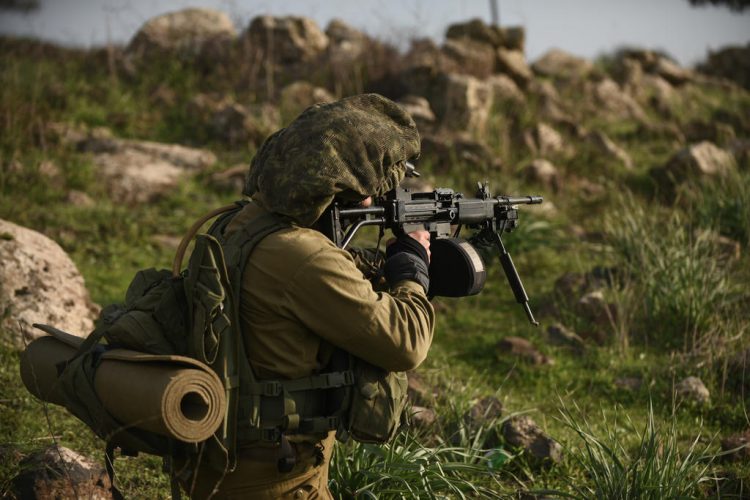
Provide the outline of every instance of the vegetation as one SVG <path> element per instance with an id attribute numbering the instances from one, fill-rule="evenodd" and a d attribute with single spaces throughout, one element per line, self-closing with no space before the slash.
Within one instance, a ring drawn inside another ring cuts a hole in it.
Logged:
<path id="1" fill-rule="evenodd" d="M 438 321 L 432 353 L 419 373 L 438 391 L 433 403 L 439 421 L 426 429 L 411 431 L 385 447 L 357 444 L 338 445 L 331 468 L 331 488 L 342 497 L 374 498 L 517 497 L 527 494 L 580 498 L 643 498 L 740 497 L 748 492 L 750 463 L 729 464 L 718 458 L 720 437 L 746 430 L 748 395 L 729 389 L 727 363 L 744 347 L 750 318 L 750 179 L 746 163 L 726 178 L 682 182 L 669 202 L 662 197 L 649 171 L 661 165 L 685 142 L 659 128 L 646 129 L 631 119 L 611 120 L 580 113 L 578 126 L 602 131 L 628 151 L 634 162 L 632 170 L 595 152 L 572 131 L 563 133 L 565 141 L 576 145 L 578 153 L 556 157 L 563 181 L 557 191 L 525 180 L 517 172 L 535 155 L 516 140 L 518 132 L 538 122 L 539 102 L 497 112 L 490 120 L 488 143 L 503 165 L 502 169 L 462 167 L 446 171 L 425 160 L 418 168 L 436 183 L 472 194 L 476 180 L 491 179 L 494 192 L 544 195 L 547 208 L 522 207 L 520 228 L 505 238 L 543 326 L 532 328 L 514 301 L 497 261 L 490 261 L 487 285 L 481 295 L 459 300 L 435 298 Z M 56 48 L 36 42 L 0 38 L 0 218 L 37 230 L 56 240 L 80 268 L 94 300 L 102 305 L 121 300 L 127 284 L 138 268 L 170 266 L 174 250 L 154 241 L 153 235 L 179 236 L 202 214 L 239 196 L 211 184 L 210 175 L 251 158 L 256 142 L 227 143 L 191 115 L 187 104 L 196 93 L 220 93 L 248 105 L 277 100 L 283 79 L 268 80 L 251 60 L 222 63 L 213 71 L 178 59 L 132 69 L 117 49 L 86 52 Z M 88 128 L 107 126 L 116 137 L 179 143 L 207 148 L 217 154 L 218 163 L 155 203 L 126 206 L 111 201 L 89 153 L 75 149 L 50 132 L 54 122 Z M 39 403 L 23 389 L 18 376 L 18 352 L 2 345 L 0 363 L 0 496 L 7 495 L 23 454 L 55 441 L 98 459 L 104 446 L 80 423 L 60 408 Z M 689 106 L 676 106 L 669 116 L 647 106 L 649 118 L 684 128 L 693 121 L 730 115 L 736 135 L 748 139 L 750 96 L 745 91 L 718 91 L 710 85 L 688 84 Z M 509 415 L 528 412 L 547 433 L 563 444 L 566 453 L 562 464 L 538 463 L 503 440 L 501 428 Z M 117 460 L 117 481 L 128 498 L 169 497 L 169 487 L 158 459 L 144 456 Z M 554 282 L 568 272 L 598 282 L 613 313 L 598 323 L 579 312 L 576 294 L 564 296 Z M 509 335 L 527 338 L 555 363 L 539 367 L 495 353 L 496 342 Z M 353 88 L 332 84 L 325 73 L 308 75 L 311 80 L 341 94 L 376 89 L 395 98 L 377 77 L 389 72 L 362 65 Z M 504 415 L 478 426 L 467 424 L 465 414 L 485 395 L 497 395 L 504 405 Z M 674 385 L 688 375 L 700 376 L 712 392 L 707 405 L 676 398 Z M 585 337 L 583 351 L 547 343 L 544 328 L 559 320 Z M 562 98 L 574 109 L 586 109 L 580 89 L 561 87 Z M 87 192 L 95 204 L 78 206 L 67 202 L 70 190 Z M 715 235 L 726 236 L 741 247 L 738 259 Z M 640 380 L 632 390 L 614 382 L 622 377 Z M 53 162 L 60 170 L 52 176 L 42 164 Z"/>

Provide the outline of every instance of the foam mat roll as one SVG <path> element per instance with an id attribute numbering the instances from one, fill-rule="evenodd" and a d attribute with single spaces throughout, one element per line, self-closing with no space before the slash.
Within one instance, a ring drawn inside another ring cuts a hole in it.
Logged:
<path id="1" fill-rule="evenodd" d="M 200 442 L 210 437 L 222 423 L 226 406 L 225 392 L 220 379 L 210 368 L 195 360 L 179 356 L 153 355 L 122 349 L 113 349 L 104 353 L 94 379 L 95 392 L 107 411 L 126 427 L 134 427 L 191 443 Z M 69 340 L 63 341 L 54 337 L 42 337 L 30 343 L 21 358 L 21 374 L 24 384 L 31 393 L 43 400 L 65 407 L 65 400 L 59 390 L 58 371 L 78 350 Z"/>

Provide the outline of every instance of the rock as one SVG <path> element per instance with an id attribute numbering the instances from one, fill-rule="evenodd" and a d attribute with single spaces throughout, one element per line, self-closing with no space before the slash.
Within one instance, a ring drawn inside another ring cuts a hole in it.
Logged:
<path id="1" fill-rule="evenodd" d="M 537 183 L 543 186 L 544 188 L 553 192 L 558 192 L 561 187 L 561 178 L 555 166 L 547 160 L 543 159 L 537 159 L 522 169 L 522 175 L 527 181 Z"/>
<path id="2" fill-rule="evenodd" d="M 614 322 L 617 316 L 616 306 L 613 304 L 607 304 L 602 290 L 596 290 L 586 294 L 580 298 L 577 304 L 577 310 L 578 314 L 594 326 L 603 327 L 610 327 Z"/>
<path id="3" fill-rule="evenodd" d="M 681 85 L 693 80 L 694 78 L 693 72 L 688 69 L 680 67 L 679 65 L 665 57 L 658 57 L 656 61 L 652 67 L 648 68 L 651 72 L 656 74 L 668 82 L 673 85 Z"/>
<path id="4" fill-rule="evenodd" d="M 487 25 L 480 19 L 476 18 L 465 22 L 453 24 L 449 26 L 445 35 L 447 39 L 467 39 L 484 44 L 488 45 L 495 48 L 501 47 L 503 43 L 503 35 L 497 27 Z"/>
<path id="5" fill-rule="evenodd" d="M 530 131 L 530 136 L 527 141 L 535 155 L 544 156 L 552 156 L 567 153 L 572 153 L 571 149 L 566 143 L 561 134 L 548 124 L 540 122 Z"/>
<path id="6" fill-rule="evenodd" d="M 550 325 L 547 330 L 547 339 L 550 344 L 560 346 L 571 348 L 578 351 L 583 350 L 585 346 L 582 338 L 573 331 L 566 328 L 561 324 L 558 323 Z"/>
<path id="7" fill-rule="evenodd" d="M 532 64 L 532 69 L 537 75 L 554 78 L 562 80 L 576 80 L 585 79 L 593 70 L 593 64 L 585 59 L 577 57 L 562 50 L 558 49 L 551 49 L 540 58 Z"/>
<path id="8" fill-rule="evenodd" d="M 499 357 L 504 357 L 511 356 L 534 365 L 549 365 L 554 364 L 553 360 L 540 352 L 527 340 L 520 337 L 510 336 L 504 338 L 496 344 L 496 351 Z"/>
<path id="9" fill-rule="evenodd" d="M 501 46 L 507 49 L 524 52 L 525 48 L 525 28 L 522 26 L 510 26 L 503 28 L 498 28 L 501 35 Z"/>
<path id="10" fill-rule="evenodd" d="M 576 123 L 567 112 L 565 104 L 561 98 L 554 85 L 549 81 L 533 80 L 528 86 L 527 91 L 531 100 L 536 100 L 539 104 L 539 118 L 557 123 L 564 122 Z"/>
<path id="11" fill-rule="evenodd" d="M 416 428 L 425 429 L 434 426 L 437 421 L 437 417 L 436 413 L 433 409 L 419 406 L 412 406 L 410 410 L 410 418 L 411 422 Z"/>
<path id="12" fill-rule="evenodd" d="M 680 398 L 693 401 L 700 404 L 708 403 L 710 399 L 710 393 L 700 378 L 692 376 L 690 376 L 678 383 L 675 387 L 676 395 Z"/>
<path id="13" fill-rule="evenodd" d="M 209 135 L 232 146 L 243 145 L 250 143 L 257 146 L 261 144 L 266 137 L 280 126 L 281 120 L 279 111 L 272 104 L 265 103 L 257 105 L 245 106 L 226 96 L 220 95 L 196 94 L 188 104 L 188 111 L 194 123 L 206 127 Z"/>
<path id="14" fill-rule="evenodd" d="M 352 62 L 362 56 L 367 50 L 371 42 L 367 35 L 339 19 L 332 19 L 326 28 L 325 33 L 329 41 L 328 50 L 330 63 L 337 64 Z"/>
<path id="15" fill-rule="evenodd" d="M 230 18 L 224 13 L 210 9 L 196 8 L 190 8 L 157 16 L 146 22 L 139 30 L 129 44 L 126 50 L 127 54 L 139 58 L 150 57 L 154 55 L 164 54 L 186 58 L 192 58 L 197 56 L 208 57 L 216 57 L 226 52 L 229 47 L 236 37 L 236 29 Z"/>
<path id="16" fill-rule="evenodd" d="M 526 61 L 523 52 L 518 50 L 511 50 L 500 48 L 497 51 L 497 57 L 496 66 L 498 71 L 506 74 L 512 78 L 521 88 L 526 88 L 528 84 L 533 78 L 533 74 Z"/>
<path id="17" fill-rule="evenodd" d="M 517 85 L 511 78 L 506 75 L 501 74 L 493 75 L 486 79 L 486 82 L 490 87 L 493 98 L 493 103 L 496 108 L 507 104 L 522 105 L 526 103 L 526 98 Z"/>
<path id="18" fill-rule="evenodd" d="M 435 124 L 436 120 L 435 114 L 431 108 L 428 100 L 423 97 L 412 95 L 408 95 L 401 98 L 398 102 L 410 115 L 414 120 L 419 130 L 422 130 L 430 128 Z"/>
<path id="19" fill-rule="evenodd" d="M 614 383 L 615 387 L 630 392 L 634 392 L 639 390 L 642 384 L 642 379 L 637 377 L 620 377 L 616 379 L 615 378 Z"/>
<path id="20" fill-rule="evenodd" d="M 70 190 L 67 194 L 66 198 L 66 202 L 74 206 L 88 208 L 95 206 L 95 201 L 86 193 L 81 191 L 75 190 Z"/>
<path id="21" fill-rule="evenodd" d="M 488 84 L 468 75 L 446 74 L 441 78 L 440 85 L 443 91 L 437 94 L 442 98 L 437 101 L 431 101 L 435 111 L 440 120 L 441 126 L 449 130 L 477 132 L 482 133 L 485 129 L 492 104 L 492 94 Z"/>
<path id="22" fill-rule="evenodd" d="M 554 463 L 561 463 L 563 455 L 562 446 L 543 432 L 529 416 L 523 415 L 522 416 L 514 417 L 505 422 L 502 429 L 503 436 L 506 442 L 511 445 L 523 449 L 534 457 L 541 460 L 548 460 Z"/>
<path id="23" fill-rule="evenodd" d="M 466 74 L 482 79 L 486 78 L 494 73 L 496 62 L 496 53 L 494 48 L 489 45 L 468 39 L 458 39 L 452 40 L 450 39 L 445 42 L 441 48 L 441 52 L 445 56 L 446 66 L 442 69 L 452 72 Z"/>
<path id="24" fill-rule="evenodd" d="M 698 67 L 699 71 L 708 74 L 732 80 L 746 89 L 750 89 L 750 43 L 744 46 L 729 46 L 714 52 L 710 52 L 707 60 Z"/>
<path id="25" fill-rule="evenodd" d="M 612 118 L 625 119 L 633 119 L 640 122 L 646 122 L 647 118 L 641 106 L 629 95 L 622 90 L 617 83 L 607 77 L 593 85 L 592 91 L 596 108 L 601 113 L 608 115 Z"/>
<path id="26" fill-rule="evenodd" d="M 286 86 L 281 90 L 280 99 L 280 109 L 283 123 L 288 123 L 309 107 L 315 104 L 331 102 L 335 100 L 334 96 L 324 88 L 315 86 L 308 82 L 304 81 L 297 81 Z"/>
<path id="27" fill-rule="evenodd" d="M 614 143 L 604 132 L 599 131 L 595 131 L 588 134 L 586 138 L 587 142 L 593 146 L 599 153 L 620 163 L 627 169 L 632 169 L 633 167 L 632 159 L 626 151 Z"/>
<path id="28" fill-rule="evenodd" d="M 697 144 L 691 145 L 676 153 L 665 165 L 666 172 L 678 182 L 686 178 L 694 178 L 724 176 L 737 168 L 737 164 L 732 154 L 707 141 L 703 141 Z"/>
<path id="29" fill-rule="evenodd" d="M 0 312 L 0 326 L 11 336 L 2 340 L 16 347 L 45 334 L 31 327 L 33 323 L 49 324 L 78 336 L 86 336 L 93 328 L 98 309 L 92 302 L 81 275 L 74 264 L 58 244 L 42 234 L 0 219 Z"/>
<path id="30" fill-rule="evenodd" d="M 240 193 L 244 187 L 245 179 L 249 166 L 243 163 L 241 164 L 237 164 L 223 171 L 213 173 L 210 177 L 210 184 L 215 188 L 226 191 L 231 191 L 236 193 Z"/>
<path id="31" fill-rule="evenodd" d="M 312 19 L 301 17 L 288 16 L 284 17 L 260 16 L 252 19 L 245 35 L 251 46 L 265 51 L 266 57 L 283 65 L 312 61 L 324 52 L 329 44 L 329 39 Z"/>
<path id="32" fill-rule="evenodd" d="M 436 173 L 458 172 L 462 169 L 484 171 L 491 171 L 500 170 L 501 166 L 500 161 L 489 148 L 486 144 L 469 139 L 463 136 L 453 137 L 446 137 L 442 135 L 427 135 L 422 138 L 422 148 L 421 159 L 430 161 Z"/>
<path id="33" fill-rule="evenodd" d="M 63 186 L 65 181 L 63 173 L 59 166 L 54 162 L 50 160 L 44 160 L 39 163 L 38 170 L 39 174 L 44 178 L 46 183 L 57 189 L 61 189 Z"/>
<path id="34" fill-rule="evenodd" d="M 209 151 L 186 147 L 180 145 L 141 141 L 114 139 L 107 139 L 102 141 L 89 142 L 84 146 L 95 152 L 93 160 L 112 200 L 119 203 L 134 204 L 150 202 L 163 196 L 175 189 L 181 182 L 216 162 L 216 156 Z"/>
<path id="35" fill-rule="evenodd" d="M 408 385 L 407 394 L 410 401 L 413 405 L 418 405 L 423 406 L 430 403 L 434 400 L 434 395 L 432 389 L 427 384 L 422 376 L 417 372 L 412 370 L 407 372 Z"/>
<path id="36" fill-rule="evenodd" d="M 21 471 L 13 480 L 13 493 L 17 498 L 40 499 L 85 498 L 101 500 L 113 498 L 109 478 L 104 468 L 92 460 L 65 447 L 52 446 L 46 449 L 28 457 L 21 462 Z"/>
<path id="37" fill-rule="evenodd" d="M 492 422 L 500 418 L 503 412 L 503 406 L 501 401 L 495 396 L 485 396 L 479 400 L 468 410 L 464 416 L 464 421 L 474 428 L 482 426 L 486 426 L 488 422 Z"/>
<path id="38" fill-rule="evenodd" d="M 723 460 L 731 462 L 746 462 L 750 461 L 750 428 L 743 433 L 732 435 L 721 440 L 721 450 L 727 454 L 722 456 Z"/>

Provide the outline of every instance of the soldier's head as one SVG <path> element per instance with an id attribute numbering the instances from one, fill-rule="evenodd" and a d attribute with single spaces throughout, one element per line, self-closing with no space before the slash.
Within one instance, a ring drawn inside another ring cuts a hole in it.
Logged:
<path id="1" fill-rule="evenodd" d="M 310 107 L 285 128 L 278 131 L 267 138 L 253 159 L 247 176 L 243 194 L 251 196 L 267 209 L 290 217 L 303 226 L 311 226 L 336 197 L 345 201 L 358 202 L 372 195 L 380 195 L 397 186 L 407 172 L 406 161 L 419 155 L 420 146 L 419 136 L 413 120 L 403 108 L 390 100 L 376 94 L 364 94 Z"/>

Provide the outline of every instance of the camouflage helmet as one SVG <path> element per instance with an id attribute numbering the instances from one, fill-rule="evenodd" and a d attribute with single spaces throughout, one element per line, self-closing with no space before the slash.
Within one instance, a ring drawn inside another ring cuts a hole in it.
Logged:
<path id="1" fill-rule="evenodd" d="M 308 108 L 289 125 L 268 137 L 252 160 L 243 192 L 271 211 L 290 217 L 303 226 L 313 225 L 336 195 L 351 200 L 363 199 L 371 195 L 380 195 L 397 186 L 404 177 L 406 169 L 405 162 L 419 154 L 420 140 L 414 121 L 404 109 L 390 100 L 376 94 L 363 94 Z"/>

